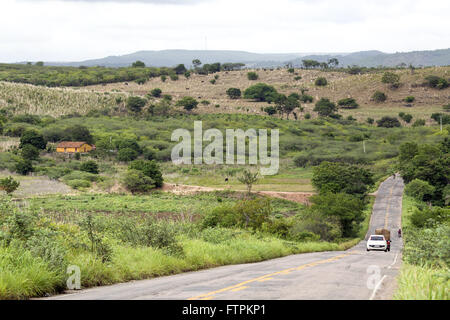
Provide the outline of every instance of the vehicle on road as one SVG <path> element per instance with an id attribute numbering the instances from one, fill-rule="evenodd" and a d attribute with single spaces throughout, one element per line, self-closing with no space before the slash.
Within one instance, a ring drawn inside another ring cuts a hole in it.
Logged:
<path id="1" fill-rule="evenodd" d="M 387 242 L 384 236 L 385 235 L 371 235 L 369 238 L 368 242 L 367 240 L 367 251 L 373 251 L 371 250 L 382 251 L 388 251 L 387 244 Z"/>
<path id="2" fill-rule="evenodd" d="M 375 232 L 376 235 L 383 235 L 385 239 L 387 244 L 386 251 L 390 251 L 391 243 L 391 231 L 388 229 L 384 229 L 384 228 L 382 229 L 376 229 Z"/>

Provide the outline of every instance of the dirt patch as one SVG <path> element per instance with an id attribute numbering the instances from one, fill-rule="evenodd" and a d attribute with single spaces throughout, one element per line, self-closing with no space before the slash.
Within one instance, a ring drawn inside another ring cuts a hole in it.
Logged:
<path id="1" fill-rule="evenodd" d="M 165 183 L 162 189 L 163 191 L 181 195 L 190 195 L 203 192 L 225 191 L 228 189 L 207 187 L 175 184 L 171 184 Z M 254 192 L 255 194 L 261 195 L 269 197 L 278 198 L 295 202 L 308 205 L 310 204 L 309 199 L 315 193 L 305 192 L 287 192 L 265 191 Z M 246 192 L 244 191 L 236 191 L 239 192 Z"/>

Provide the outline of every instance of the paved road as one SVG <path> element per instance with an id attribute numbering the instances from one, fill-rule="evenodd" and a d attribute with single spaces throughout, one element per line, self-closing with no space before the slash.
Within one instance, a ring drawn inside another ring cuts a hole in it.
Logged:
<path id="1" fill-rule="evenodd" d="M 75 293 L 49 297 L 53 299 L 185 299 L 200 300 L 223 299 L 293 299 L 391 299 L 395 284 L 394 280 L 401 262 L 401 253 L 402 243 L 394 231 L 391 252 L 366 252 L 364 240 L 348 251 L 300 254 L 258 263 L 227 266 L 206 270 L 158 278 L 83 290 Z M 386 227 L 397 231 L 401 223 L 401 202 L 404 185 L 401 178 L 391 178 L 380 184 L 373 210 L 369 233 L 373 233 L 375 228 Z"/>

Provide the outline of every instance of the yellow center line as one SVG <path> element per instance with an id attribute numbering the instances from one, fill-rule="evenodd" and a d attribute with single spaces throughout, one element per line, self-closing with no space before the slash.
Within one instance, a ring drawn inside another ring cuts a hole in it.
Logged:
<path id="1" fill-rule="evenodd" d="M 287 269 L 265 275 L 256 278 L 250 279 L 234 285 L 221 289 L 204 294 L 187 299 L 190 300 L 204 300 L 207 298 L 212 298 L 214 295 L 228 291 L 236 292 L 237 291 L 242 290 L 247 288 L 247 284 L 255 282 L 259 282 L 266 281 L 273 278 L 273 276 L 287 274 L 293 271 L 298 271 L 309 267 L 318 266 L 316 265 L 327 263 L 338 260 L 346 256 L 356 253 L 358 251 L 352 251 L 347 253 L 336 256 L 335 257 L 306 264 L 300 266 Z"/>

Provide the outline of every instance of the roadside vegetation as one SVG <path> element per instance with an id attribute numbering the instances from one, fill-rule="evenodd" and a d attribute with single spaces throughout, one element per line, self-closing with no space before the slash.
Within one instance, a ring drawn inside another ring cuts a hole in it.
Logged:
<path id="1" fill-rule="evenodd" d="M 398 281 L 399 287 L 395 295 L 395 299 L 432 300 L 446 300 L 450 298 L 449 292 L 450 262 L 450 209 L 449 205 L 450 195 L 449 179 L 450 175 L 450 148 L 449 139 L 447 138 L 439 144 L 418 144 L 413 142 L 402 145 L 400 149 L 399 165 L 406 184 L 405 190 L 406 194 L 403 201 L 403 235 L 404 247 L 403 258 L 404 262 Z"/>

